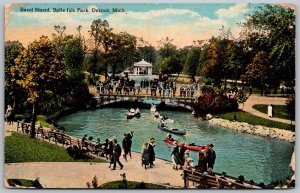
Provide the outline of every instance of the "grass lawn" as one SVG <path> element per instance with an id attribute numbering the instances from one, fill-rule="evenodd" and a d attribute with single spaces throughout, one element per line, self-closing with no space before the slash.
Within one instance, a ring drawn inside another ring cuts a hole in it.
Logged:
<path id="1" fill-rule="evenodd" d="M 100 189 L 166 189 L 165 187 L 160 185 L 148 183 L 141 182 L 127 181 L 127 187 L 124 187 L 124 186 L 121 181 L 113 181 L 115 182 L 110 182 L 103 184 L 98 187 Z"/>
<path id="2" fill-rule="evenodd" d="M 5 137 L 5 163 L 31 162 L 101 162 L 105 162 L 104 160 L 91 158 L 85 159 L 75 159 L 70 156 L 65 148 L 39 140 L 40 139 L 33 139 L 26 135 L 16 133 L 11 136 Z"/>
<path id="3" fill-rule="evenodd" d="M 281 129 L 295 131 L 295 126 L 293 125 L 282 123 L 266 119 L 259 117 L 243 111 L 239 111 L 235 112 L 231 112 L 223 114 L 222 114 L 215 116 L 223 119 L 232 120 L 234 116 L 235 113 L 238 122 L 246 122 L 252 125 L 259 125 L 268 127 L 272 127 Z"/>
<path id="4" fill-rule="evenodd" d="M 290 120 L 290 116 L 287 109 L 286 105 L 273 105 L 274 114 L 273 116 L 277 118 L 280 118 Z M 257 104 L 253 106 L 253 108 L 261 112 L 266 114 L 267 116 L 267 111 L 268 105 L 265 105 Z M 294 116 L 293 119 L 294 120 L 295 120 Z"/>

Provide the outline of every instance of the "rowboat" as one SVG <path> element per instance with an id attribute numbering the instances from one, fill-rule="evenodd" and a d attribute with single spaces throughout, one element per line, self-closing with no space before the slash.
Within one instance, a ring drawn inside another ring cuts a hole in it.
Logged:
<path id="1" fill-rule="evenodd" d="M 160 122 L 160 124 L 158 124 L 158 128 L 163 131 L 166 131 L 170 133 L 181 135 L 185 135 L 186 133 L 186 131 L 185 130 L 181 130 L 173 128 L 170 128 L 164 125 L 163 126 Z"/>

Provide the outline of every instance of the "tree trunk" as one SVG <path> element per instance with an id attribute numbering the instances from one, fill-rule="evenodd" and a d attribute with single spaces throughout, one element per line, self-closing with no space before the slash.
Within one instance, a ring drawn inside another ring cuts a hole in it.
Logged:
<path id="1" fill-rule="evenodd" d="M 108 74 L 108 66 L 106 62 L 105 62 L 104 66 L 105 70 L 104 68 L 105 72 L 105 80 L 107 80 Z"/>
<path id="2" fill-rule="evenodd" d="M 97 55 L 97 50 L 95 50 L 94 53 L 93 67 L 92 71 L 93 75 L 93 77 L 95 77 L 97 62 L 97 58 L 98 60 Z"/>
<path id="3" fill-rule="evenodd" d="M 38 99 L 33 105 L 32 115 L 31 130 L 31 138 L 35 138 L 35 133 L 36 135 L 35 129 L 35 125 L 38 113 L 38 103 L 39 105 Z"/>

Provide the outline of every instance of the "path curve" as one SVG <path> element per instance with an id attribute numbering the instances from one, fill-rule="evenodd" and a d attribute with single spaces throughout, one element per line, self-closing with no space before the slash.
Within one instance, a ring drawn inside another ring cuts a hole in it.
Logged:
<path id="1" fill-rule="evenodd" d="M 260 112 L 253 108 L 254 105 L 258 104 L 262 104 L 266 105 L 270 104 L 277 105 L 285 105 L 287 98 L 283 97 L 270 97 L 253 94 L 252 96 L 251 94 L 245 103 L 243 108 L 243 104 L 239 104 L 239 109 L 240 109 L 247 112 L 259 117 L 263 117 L 262 118 L 275 121 L 288 124 L 291 124 L 291 121 L 286 119 L 276 118 L 275 117 L 271 118 L 267 116 L 267 114 Z M 293 121 L 292 124 L 295 125 L 295 121 Z"/>

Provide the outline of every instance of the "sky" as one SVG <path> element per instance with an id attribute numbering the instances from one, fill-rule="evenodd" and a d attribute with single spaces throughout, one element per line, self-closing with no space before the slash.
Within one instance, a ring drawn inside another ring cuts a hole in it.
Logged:
<path id="1" fill-rule="evenodd" d="M 54 25 L 66 26 L 65 34 L 78 34 L 77 28 L 80 24 L 82 27 L 81 33 L 86 39 L 90 38 L 88 31 L 93 20 L 99 19 L 103 20 L 107 20 L 115 33 L 126 32 L 136 36 L 141 37 L 152 45 L 157 47 L 160 39 L 168 37 L 174 40 L 172 43 L 179 47 L 189 46 L 193 44 L 193 40 L 206 40 L 213 36 L 220 35 L 220 30 L 223 26 L 227 29 L 231 29 L 233 35 L 237 37 L 242 28 L 237 24 L 245 20 L 245 18 L 256 10 L 259 4 L 239 3 L 223 4 L 219 3 L 209 4 L 172 4 L 168 3 L 164 4 L 155 3 L 131 4 L 57 4 L 36 3 L 34 4 L 7 4 L 5 10 L 5 41 L 18 40 L 26 45 L 43 35 L 51 37 L 54 32 Z M 34 9 L 38 8 L 45 9 L 49 8 L 50 12 L 21 12 L 21 8 L 28 9 Z M 69 9 L 74 8 L 76 12 L 53 12 L 53 8 Z M 107 9 L 111 12 L 93 12 L 93 9 Z M 76 8 L 87 8 L 89 12 L 78 12 Z M 125 12 L 113 12 L 113 8 L 123 9 Z"/>

